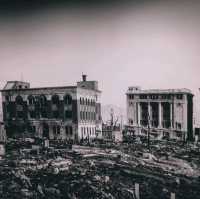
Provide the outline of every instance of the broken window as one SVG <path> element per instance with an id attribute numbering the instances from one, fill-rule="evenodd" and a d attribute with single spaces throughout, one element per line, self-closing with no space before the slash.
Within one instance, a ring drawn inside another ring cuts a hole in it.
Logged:
<path id="1" fill-rule="evenodd" d="M 176 135 L 177 137 L 181 138 L 182 136 L 182 132 L 178 131 L 177 130 Z"/>
<path id="2" fill-rule="evenodd" d="M 134 99 L 134 95 L 133 94 L 129 94 L 129 99 Z"/>
<path id="3" fill-rule="evenodd" d="M 72 97 L 69 95 L 65 95 L 64 99 L 64 103 L 67 105 L 71 105 L 72 103 Z"/>
<path id="4" fill-rule="evenodd" d="M 29 108 L 28 106 L 30 116 L 31 118 L 35 118 L 36 117 L 35 108 L 35 99 L 31 94 L 29 97 L 28 95 L 28 100 Z"/>
<path id="5" fill-rule="evenodd" d="M 30 111 L 29 113 L 31 118 L 36 118 L 36 112 L 34 111 Z"/>
<path id="6" fill-rule="evenodd" d="M 17 117 L 19 118 L 23 118 L 24 117 L 23 106 L 23 98 L 21 96 L 17 96 L 16 99 L 16 107 Z"/>
<path id="7" fill-rule="evenodd" d="M 73 131 L 72 126 L 69 127 L 70 131 L 69 130 L 71 137 L 73 133 Z"/>
<path id="8" fill-rule="evenodd" d="M 169 94 L 162 94 L 161 97 L 163 99 L 171 99 L 171 95 Z"/>
<path id="9" fill-rule="evenodd" d="M 177 122 L 176 123 L 176 129 L 181 130 L 182 126 L 181 123 Z"/>
<path id="10" fill-rule="evenodd" d="M 28 104 L 30 105 L 34 105 L 35 104 L 35 100 L 33 96 L 31 95 L 29 96 L 28 97 Z"/>
<path id="11" fill-rule="evenodd" d="M 57 134 L 60 134 L 60 126 L 57 126 Z"/>
<path id="12" fill-rule="evenodd" d="M 145 94 L 141 95 L 138 97 L 141 99 L 147 99 L 147 95 L 143 95 Z"/>
<path id="13" fill-rule="evenodd" d="M 52 98 L 52 107 L 53 117 L 55 118 L 59 118 L 59 103 L 60 105 L 59 96 L 57 95 L 53 95 Z"/>
<path id="14" fill-rule="evenodd" d="M 59 118 L 59 111 L 53 111 L 53 118 L 57 118 L 55 119 Z"/>
<path id="15" fill-rule="evenodd" d="M 65 113 L 65 118 L 67 119 L 71 119 L 72 117 L 72 111 L 68 110 L 66 110 Z"/>
<path id="16" fill-rule="evenodd" d="M 163 103 L 163 127 L 165 128 L 169 128 L 171 124 L 170 117 L 170 103 Z"/>
<path id="17" fill-rule="evenodd" d="M 52 98 L 52 104 L 54 104 L 58 105 L 59 103 L 59 96 L 57 95 L 53 95 Z"/>
<path id="18" fill-rule="evenodd" d="M 33 133 L 37 132 L 36 131 L 36 127 L 34 126 L 30 126 L 32 125 L 28 126 L 28 132 Z"/>
<path id="19" fill-rule="evenodd" d="M 65 131 L 67 136 L 72 136 L 73 132 L 72 126 L 65 126 Z"/>
<path id="20" fill-rule="evenodd" d="M 10 101 L 10 96 L 6 95 L 8 96 L 5 96 L 5 101 L 8 102 Z"/>
<path id="21" fill-rule="evenodd" d="M 183 99 L 183 95 L 181 94 L 177 94 L 176 97 L 178 99 Z"/>
<path id="22" fill-rule="evenodd" d="M 49 139 L 49 125 L 47 123 L 43 123 L 43 137 L 45 137 Z"/>
<path id="23" fill-rule="evenodd" d="M 169 139 L 170 137 L 169 132 L 164 131 L 163 134 L 163 139 Z"/>
<path id="24" fill-rule="evenodd" d="M 56 132 L 56 126 L 53 126 L 53 133 L 55 136 Z"/>
<path id="25" fill-rule="evenodd" d="M 56 125 L 58 126 L 54 125 L 56 126 L 53 126 L 53 134 L 55 135 L 59 135 L 60 133 L 60 126 Z"/>
<path id="26" fill-rule="evenodd" d="M 41 116 L 42 118 L 46 118 L 47 116 L 47 100 L 45 95 L 41 95 L 39 98 L 39 104 Z"/>
<path id="27" fill-rule="evenodd" d="M 133 124 L 133 120 L 131 119 L 129 119 L 129 124 L 132 125 Z"/>
<path id="28" fill-rule="evenodd" d="M 149 96 L 151 100 L 152 99 L 158 99 L 158 95 L 154 94 Z"/>

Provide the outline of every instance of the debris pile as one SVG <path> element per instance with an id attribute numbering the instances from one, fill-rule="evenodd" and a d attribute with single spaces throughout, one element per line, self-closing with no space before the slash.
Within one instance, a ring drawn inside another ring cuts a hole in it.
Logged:
<path id="1" fill-rule="evenodd" d="M 0 194 L 2 199 L 14 198 L 41 199 L 47 198 L 66 199 L 88 199 L 97 198 L 106 199 L 135 198 L 135 183 L 138 183 L 140 187 L 140 195 L 142 199 L 148 199 L 152 198 L 159 199 L 169 199 L 171 192 L 176 193 L 176 198 L 187 199 L 195 199 L 199 198 L 200 192 L 199 188 L 200 184 L 199 166 L 197 158 L 199 154 L 198 149 L 180 145 L 172 145 L 171 143 L 151 142 L 151 154 L 143 144 L 144 143 L 115 145 L 111 148 L 100 145 L 97 147 L 73 145 L 72 149 L 57 146 L 54 142 L 54 147 L 40 148 L 39 153 L 32 153 L 30 145 L 19 145 L 15 152 L 8 151 L 6 155 L 0 162 Z M 192 149 L 196 153 L 191 153 Z"/>

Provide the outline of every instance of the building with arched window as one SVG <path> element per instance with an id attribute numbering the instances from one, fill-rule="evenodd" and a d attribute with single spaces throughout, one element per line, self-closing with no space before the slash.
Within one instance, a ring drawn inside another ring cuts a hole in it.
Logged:
<path id="1" fill-rule="evenodd" d="M 51 87 L 31 88 L 29 83 L 17 81 L 8 81 L 4 88 L 1 90 L 2 94 L 3 114 L 3 118 L 5 125 L 6 132 L 9 137 L 19 137 L 23 136 L 32 137 L 42 137 L 50 139 L 72 139 L 78 141 L 82 139 L 94 139 L 97 135 L 96 131 L 101 132 L 101 108 L 100 99 L 101 91 L 98 90 L 98 82 L 94 81 L 87 81 L 86 77 L 84 74 L 82 81 L 78 82 L 76 86 Z M 86 134 L 82 131 L 88 132 Z"/>

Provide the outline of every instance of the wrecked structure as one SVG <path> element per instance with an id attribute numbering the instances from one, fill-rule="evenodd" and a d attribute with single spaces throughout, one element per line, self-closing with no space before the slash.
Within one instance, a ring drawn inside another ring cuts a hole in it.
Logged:
<path id="1" fill-rule="evenodd" d="M 102 138 L 104 141 L 115 142 L 122 142 L 123 137 L 122 136 L 122 124 L 119 124 L 118 121 L 118 117 L 115 118 L 114 113 L 114 111 L 111 107 L 110 114 L 110 120 L 105 123 L 102 123 Z"/>
<path id="2" fill-rule="evenodd" d="M 106 141 L 121 142 L 122 142 L 122 130 L 120 125 L 119 124 L 114 126 L 106 125 L 108 124 L 103 124 L 102 127 L 102 139 Z"/>
<path id="3" fill-rule="evenodd" d="M 126 94 L 127 98 L 127 111 L 128 127 L 132 128 L 134 135 L 147 135 L 149 129 L 152 137 L 163 139 L 161 138 L 166 138 L 182 140 L 193 140 L 193 95 L 189 89 L 171 89 L 161 90 L 157 89 L 143 90 L 139 87 L 129 87 L 129 88 Z"/>
<path id="4" fill-rule="evenodd" d="M 3 116 L 6 132 L 8 137 L 37 137 L 51 139 L 69 139 L 79 141 L 82 139 L 91 139 L 96 138 L 97 134 L 101 134 L 101 108 L 100 99 L 101 91 L 98 90 L 98 81 L 87 81 L 86 75 L 82 75 L 82 81 L 78 82 L 76 86 L 52 87 L 34 88 L 30 88 L 30 84 L 26 82 L 16 81 L 8 81 L 2 91 L 1 89 L 2 94 Z"/>
<path id="5" fill-rule="evenodd" d="M 0 142 L 5 142 L 6 140 L 6 134 L 4 124 L 3 122 L 0 122 Z"/>

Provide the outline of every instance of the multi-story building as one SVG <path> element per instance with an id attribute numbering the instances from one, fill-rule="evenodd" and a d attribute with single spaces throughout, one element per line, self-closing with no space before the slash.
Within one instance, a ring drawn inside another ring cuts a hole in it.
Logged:
<path id="1" fill-rule="evenodd" d="M 53 87 L 35 88 L 30 88 L 30 84 L 26 82 L 14 81 L 8 81 L 2 91 L 1 89 L 2 94 L 3 116 L 6 132 L 8 137 L 19 137 L 28 136 L 45 137 L 49 139 L 72 139 L 78 141 L 82 139 L 91 139 L 96 137 L 101 131 L 101 108 L 100 99 L 101 91 L 98 90 L 98 81 L 86 81 L 86 75 L 83 75 L 82 81 L 78 82 L 76 86 Z"/>
<path id="2" fill-rule="evenodd" d="M 126 93 L 127 97 L 127 111 L 128 127 L 131 127 L 133 130 L 135 135 L 142 134 L 147 134 L 149 129 L 152 137 L 153 135 L 158 138 L 163 138 L 163 137 L 175 139 L 186 140 L 193 140 L 193 95 L 190 90 L 186 89 L 173 89 L 161 90 L 155 89 L 147 90 L 143 90 L 139 87 L 130 87 Z"/>

